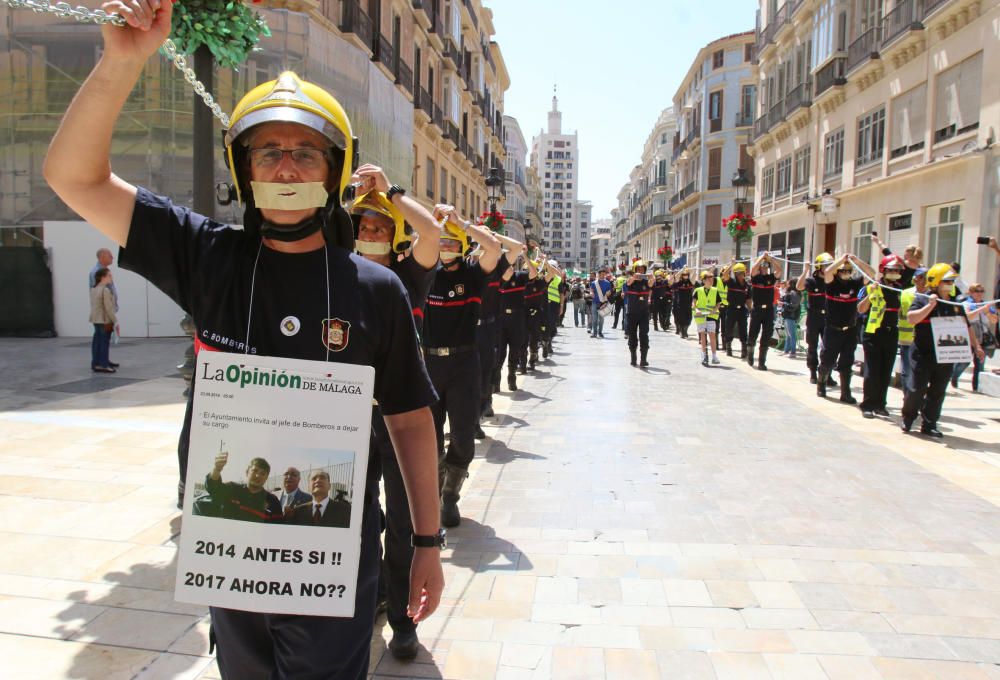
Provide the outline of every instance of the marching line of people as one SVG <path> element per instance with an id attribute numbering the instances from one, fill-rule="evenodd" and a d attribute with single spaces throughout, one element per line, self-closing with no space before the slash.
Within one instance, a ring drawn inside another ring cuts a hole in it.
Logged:
<path id="1" fill-rule="evenodd" d="M 920 417 L 920 433 L 937 439 L 943 436 L 937 426 L 948 384 L 956 387 L 960 372 L 973 365 L 973 391 L 977 390 L 986 354 L 992 356 L 997 344 L 997 300 L 984 300 L 985 287 L 978 283 L 959 287 L 959 263 L 923 267 L 920 247 L 910 245 L 900 257 L 871 235 L 882 255 L 877 270 L 851 252 L 836 258 L 823 252 L 812 263 L 798 262 L 764 253 L 753 260 L 733 260 L 724 267 L 668 269 L 660 264 L 650 274 L 648 263 L 637 258 L 629 267 L 621 263 L 617 277 L 606 267 L 591 274 L 582 298 L 590 303 L 592 321 L 588 335 L 602 339 L 604 317 L 614 315 L 614 329 L 621 318 L 632 364 L 648 366 L 650 314 L 656 330 L 669 330 L 668 310 L 672 309 L 676 335 L 686 340 L 692 319 L 697 331 L 702 366 L 720 365 L 719 348 L 732 358 L 736 339 L 741 343 L 739 357 L 758 370 L 767 371 L 767 357 L 775 332 L 776 314 L 780 309 L 785 336 L 782 354 L 796 359 L 798 350 L 798 329 L 804 293 L 806 364 L 818 396 L 826 399 L 828 388 L 839 388 L 839 402 L 859 406 L 863 418 L 888 417 L 887 399 L 897 355 L 900 359 L 900 380 L 904 396 L 898 425 L 908 434 Z M 939 359 L 931 321 L 940 316 L 964 319 L 972 362 Z M 853 369 L 860 364 L 863 381 L 861 402 L 852 393 Z M 804 267 L 797 279 L 782 280 L 782 263 Z M 995 237 L 984 242 L 1000 255 Z M 859 343 L 863 351 L 863 361 L 854 361 Z M 584 282 L 574 278 L 570 289 L 576 291 Z M 698 283 L 692 282 L 692 271 L 698 274 Z"/>

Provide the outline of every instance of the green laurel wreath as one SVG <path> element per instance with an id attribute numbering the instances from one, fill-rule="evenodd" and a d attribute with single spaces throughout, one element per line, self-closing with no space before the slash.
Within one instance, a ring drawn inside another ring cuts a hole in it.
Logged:
<path id="1" fill-rule="evenodd" d="M 262 37 L 270 37 L 271 33 L 263 17 L 257 12 L 236 0 L 225 2 L 221 0 L 177 0 L 174 5 L 171 37 L 180 52 L 192 55 L 200 45 L 204 45 L 210 50 L 215 60 L 220 66 L 235 69 L 245 62 Z"/>

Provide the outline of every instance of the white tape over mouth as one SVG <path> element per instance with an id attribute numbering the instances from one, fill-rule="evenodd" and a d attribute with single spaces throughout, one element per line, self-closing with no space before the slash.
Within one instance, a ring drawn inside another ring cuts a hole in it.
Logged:
<path id="1" fill-rule="evenodd" d="M 391 251 L 391 244 L 387 242 L 374 242 L 359 240 L 356 239 L 355 244 L 356 252 L 362 255 L 367 255 L 380 256 L 389 254 Z"/>
<path id="2" fill-rule="evenodd" d="M 285 210 L 299 210 L 324 207 L 329 199 L 329 193 L 323 182 L 283 183 L 276 183 L 251 181 L 251 185 L 255 206 L 260 209 Z"/>

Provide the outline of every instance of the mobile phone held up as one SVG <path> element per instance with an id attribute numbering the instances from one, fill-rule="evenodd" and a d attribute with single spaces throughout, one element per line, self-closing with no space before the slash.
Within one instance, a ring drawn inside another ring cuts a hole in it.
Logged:
<path id="1" fill-rule="evenodd" d="M 990 239 L 990 237 L 984 236 L 981 236 L 977 237 L 976 242 L 979 245 L 989 245 Z"/>

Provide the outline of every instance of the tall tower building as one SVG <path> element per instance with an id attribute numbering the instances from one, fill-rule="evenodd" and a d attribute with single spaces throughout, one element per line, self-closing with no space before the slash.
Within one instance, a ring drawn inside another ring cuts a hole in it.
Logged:
<path id="1" fill-rule="evenodd" d="M 589 224 L 581 225 L 578 215 L 579 150 L 577 133 L 567 134 L 562 132 L 562 114 L 559 110 L 557 95 L 552 97 L 552 108 L 548 115 L 548 127 L 532 139 L 531 165 L 537 173 L 542 191 L 541 215 L 543 223 L 541 234 L 544 244 L 543 249 L 558 260 L 561 266 L 583 270 L 587 265 L 589 246 Z"/>

